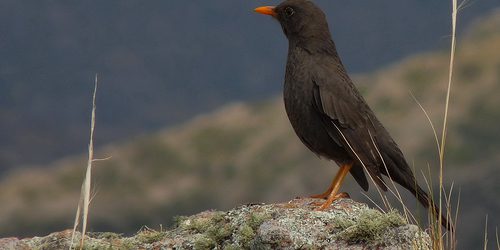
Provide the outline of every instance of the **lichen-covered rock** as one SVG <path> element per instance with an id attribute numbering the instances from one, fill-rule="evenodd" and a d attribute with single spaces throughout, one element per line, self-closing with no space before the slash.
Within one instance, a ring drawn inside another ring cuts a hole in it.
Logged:
<path id="1" fill-rule="evenodd" d="M 313 203 L 321 200 L 308 199 L 296 199 L 286 203 L 267 205 L 263 204 L 242 206 L 226 212 L 214 211 L 208 211 L 188 217 L 178 217 L 176 226 L 170 230 L 164 231 L 156 231 L 148 229 L 142 230 L 133 237 L 126 237 L 113 233 L 93 233 L 86 238 L 84 249 L 430 249 L 430 237 L 416 226 L 407 223 L 397 212 L 393 211 L 386 213 L 369 208 L 364 204 L 355 202 L 349 199 L 342 199 L 334 202 L 328 210 L 315 212 Z M 0 249 L 68 249 L 71 238 L 71 231 L 64 231 L 47 236 L 20 240 L 14 238 L 0 239 Z"/>

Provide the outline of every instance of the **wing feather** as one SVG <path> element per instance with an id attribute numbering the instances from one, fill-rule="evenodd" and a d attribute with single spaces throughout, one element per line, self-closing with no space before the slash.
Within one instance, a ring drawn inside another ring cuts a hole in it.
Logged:
<path id="1" fill-rule="evenodd" d="M 358 160 L 357 165 L 364 166 L 377 185 L 386 191 L 387 188 L 381 177 L 381 172 L 378 166 L 381 166 L 381 160 L 378 156 L 375 145 L 372 143 L 377 140 L 371 136 L 376 135 L 372 120 L 370 119 L 376 119 L 371 111 L 350 80 L 346 82 L 345 78 L 324 77 L 318 76 L 314 80 L 315 86 L 313 95 L 315 99 L 315 105 L 319 112 L 324 115 L 323 123 L 330 137 L 344 147 L 352 158 Z M 359 175 L 354 177 L 363 188 L 362 179 Z"/>

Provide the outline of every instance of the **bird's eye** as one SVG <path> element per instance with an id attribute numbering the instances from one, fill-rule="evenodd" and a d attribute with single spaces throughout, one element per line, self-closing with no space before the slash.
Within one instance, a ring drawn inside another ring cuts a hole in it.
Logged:
<path id="1" fill-rule="evenodd" d="M 289 7 L 286 7 L 285 9 L 285 13 L 287 17 L 289 17 L 293 16 L 295 12 L 293 8 Z"/>

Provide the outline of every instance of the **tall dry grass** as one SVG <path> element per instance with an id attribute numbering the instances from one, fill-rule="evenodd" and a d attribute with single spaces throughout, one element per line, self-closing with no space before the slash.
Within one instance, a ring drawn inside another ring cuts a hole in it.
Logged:
<path id="1" fill-rule="evenodd" d="M 94 132 L 95 128 L 96 100 L 96 96 L 98 84 L 98 77 L 96 73 L 95 78 L 95 83 L 92 102 L 91 122 L 90 131 L 90 136 L 88 148 L 88 158 L 86 172 L 84 180 L 83 180 L 80 198 L 75 218 L 70 246 L 70 250 L 74 248 L 75 241 L 77 228 L 82 218 L 81 229 L 81 238 L 79 248 L 83 249 L 86 232 L 87 231 L 88 219 L 91 197 L 91 186 L 92 168 L 92 164 L 94 161 Z"/>
<path id="2" fill-rule="evenodd" d="M 456 249 L 456 221 L 452 220 L 450 203 L 452 192 L 452 188 L 450 188 L 448 197 L 446 195 L 446 191 L 444 185 L 445 154 L 447 134 L 449 125 L 448 121 L 452 86 L 455 60 L 456 46 L 456 30 L 457 24 L 458 4 L 458 0 L 451 0 L 452 4 L 451 23 L 452 24 L 449 68 L 448 81 L 445 105 L 441 139 L 439 147 L 439 209 L 438 220 L 432 223 L 431 236 L 433 240 L 433 248 L 436 249 Z M 446 213 L 446 218 L 453 226 L 454 230 L 450 232 L 443 237 L 444 233 L 442 227 L 441 228 L 443 213 Z"/>

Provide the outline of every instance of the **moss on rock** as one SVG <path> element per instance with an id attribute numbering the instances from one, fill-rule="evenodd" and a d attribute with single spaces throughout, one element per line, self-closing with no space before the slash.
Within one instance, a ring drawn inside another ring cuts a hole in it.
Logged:
<path id="1" fill-rule="evenodd" d="M 430 243 L 429 236 L 415 225 L 407 224 L 401 216 L 395 211 L 385 213 L 369 208 L 364 204 L 355 202 L 349 199 L 342 199 L 334 202 L 327 211 L 316 211 L 313 203 L 318 201 L 313 199 L 296 199 L 287 203 L 264 205 L 250 205 L 238 207 L 227 212 L 213 211 L 208 211 L 187 217 L 177 217 L 175 227 L 170 230 L 162 230 L 158 231 L 147 228 L 130 237 L 124 237 L 120 234 L 110 233 L 92 233 L 85 242 L 84 249 L 223 249 L 231 250 L 236 249 L 358 249 L 364 248 L 391 249 L 430 249 Z M 71 234 L 67 231 L 39 238 L 5 241 L 0 239 L 0 249 L 9 243 L 12 249 L 63 249 L 69 247 Z M 77 235 L 76 243 L 81 238 Z"/>
<path id="2" fill-rule="evenodd" d="M 372 245 L 378 244 L 383 245 L 384 243 L 384 236 L 388 229 L 395 228 L 406 224 L 403 218 L 395 211 L 391 211 L 388 213 L 383 213 L 377 210 L 367 209 L 362 212 L 359 217 L 349 223 L 342 224 L 344 231 L 339 234 L 339 238 L 352 244 L 355 243 L 366 243 Z"/>

